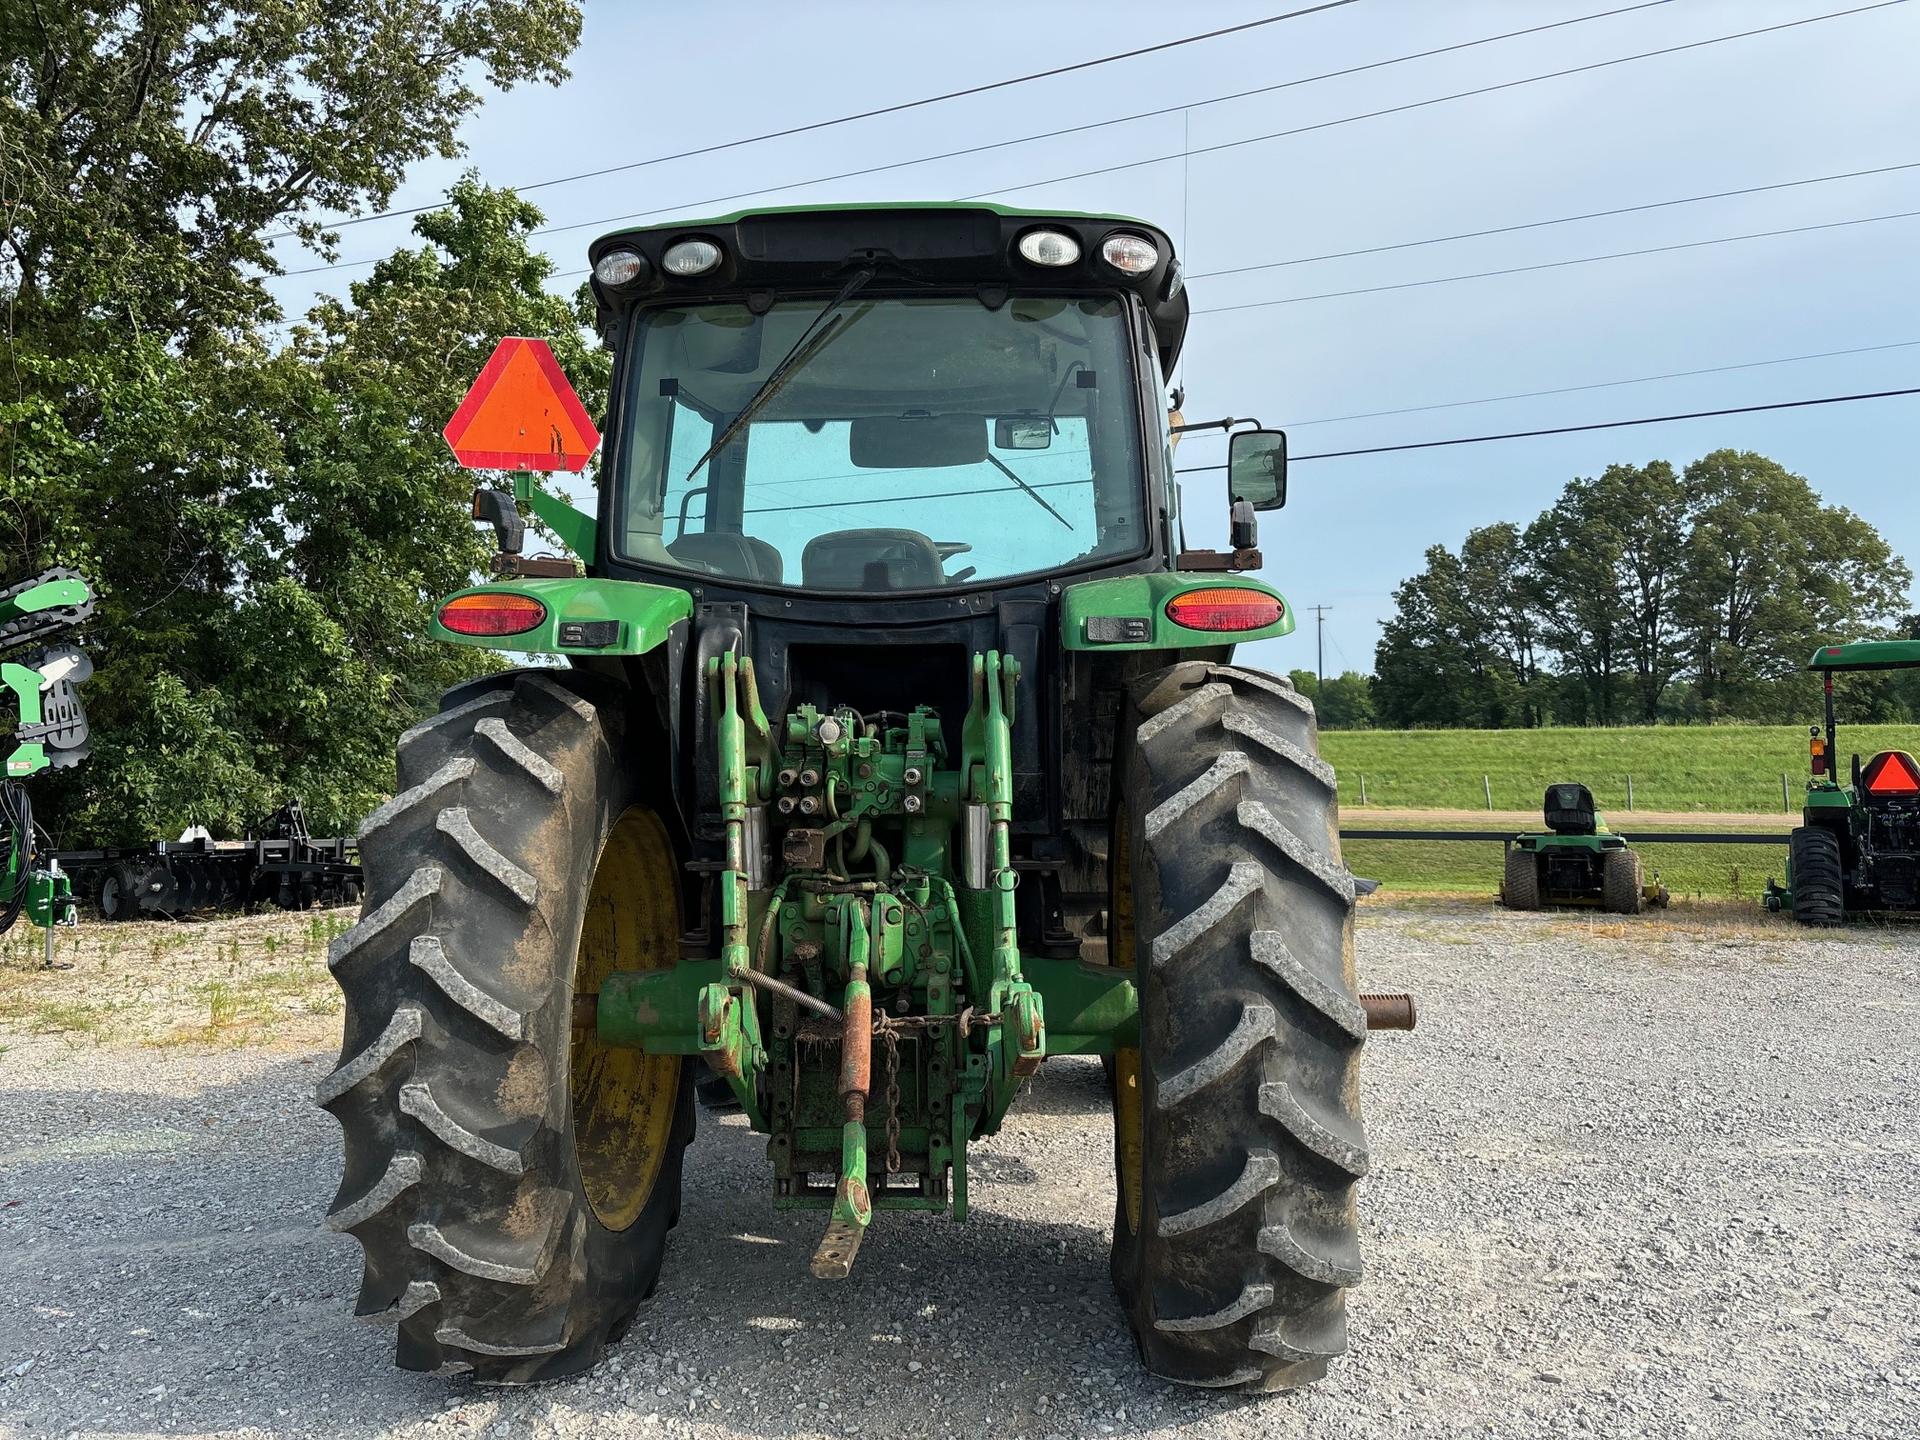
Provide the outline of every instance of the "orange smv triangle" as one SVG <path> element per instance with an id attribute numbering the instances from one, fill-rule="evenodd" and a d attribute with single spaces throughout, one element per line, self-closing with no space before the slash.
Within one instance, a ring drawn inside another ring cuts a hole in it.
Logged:
<path id="1" fill-rule="evenodd" d="M 502 339 L 442 434 L 465 468 L 579 472 L 600 442 L 600 435 L 562 371 L 547 341 L 535 338 L 509 337 Z"/>
<path id="2" fill-rule="evenodd" d="M 1920 773 L 1916 773 L 1915 762 L 1902 751 L 1883 752 L 1870 764 L 1865 778 L 1865 787 L 1869 794 L 1876 796 L 1920 794 Z"/>

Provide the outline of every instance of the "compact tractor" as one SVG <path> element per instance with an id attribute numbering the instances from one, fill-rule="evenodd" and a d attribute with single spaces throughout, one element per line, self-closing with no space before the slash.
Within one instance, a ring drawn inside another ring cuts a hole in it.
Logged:
<path id="1" fill-rule="evenodd" d="M 1256 515 L 1285 501 L 1285 435 L 1230 423 L 1231 549 L 1185 546 L 1166 389 L 1188 322 L 1188 300 L 1169 236 L 1139 221 L 962 204 L 776 210 L 619 232 L 590 247 L 600 331 L 616 356 L 595 515 L 580 514 L 524 475 L 473 500 L 499 545 L 490 578 L 438 606 L 439 638 L 559 662 L 499 671 L 458 688 L 398 742 L 398 792 L 363 822 L 364 913 L 329 954 L 347 1003 L 341 1060 L 317 1091 L 345 1132 L 345 1171 L 329 1220 L 365 1250 L 358 1314 L 396 1326 L 400 1366 L 531 1382 L 587 1368 L 655 1287 L 681 1200 L 697 1074 L 721 1081 L 766 1143 L 772 1204 L 822 1216 L 812 1274 L 845 1278 L 880 1211 L 968 1213 L 970 1145 L 998 1129 L 1025 1082 L 1049 1056 L 1103 1056 L 1112 1083 L 1116 1185 L 1111 1274 L 1150 1370 L 1193 1385 L 1269 1391 L 1315 1380 L 1345 1345 L 1344 1292 L 1361 1278 L 1353 1189 L 1368 1164 L 1357 1099 L 1370 1008 L 1355 991 L 1352 879 L 1339 854 L 1334 772 L 1317 754 L 1313 709 L 1283 680 L 1234 660 L 1235 644 L 1289 634 L 1295 617 L 1258 579 Z M 582 425 L 550 394 L 523 417 L 456 415 L 479 466 L 511 467 L 513 436 L 553 452 L 530 468 L 578 460 Z M 530 512 L 574 557 L 524 556 Z"/>
<path id="2" fill-rule="evenodd" d="M 91 659 L 66 637 L 93 613 L 94 597 L 87 580 L 70 570 L 55 569 L 0 591 L 0 690 L 11 697 L 16 723 L 0 735 L 0 742 L 9 742 L 0 779 L 0 934 L 10 929 L 22 915 L 45 931 L 46 965 L 52 967 L 54 926 L 75 924 L 77 914 L 71 879 L 41 843 L 25 781 L 44 770 L 77 765 L 89 752 L 89 727 L 77 687 L 92 675 Z"/>
<path id="3" fill-rule="evenodd" d="M 1641 860 L 1621 836 L 1612 833 L 1585 784 L 1563 783 L 1548 786 L 1542 808 L 1546 833 L 1521 833 L 1506 844 L 1501 900 L 1508 909 L 1536 910 L 1546 906 L 1600 907 L 1611 913 L 1638 914 L 1645 905 L 1666 907 L 1670 894 L 1657 878 L 1646 882 Z"/>
<path id="4" fill-rule="evenodd" d="M 1801 924 L 1837 926 L 1853 913 L 1920 913 L 1920 761 L 1909 751 L 1885 750 L 1864 762 L 1854 753 L 1844 782 L 1839 775 L 1834 675 L 1841 672 L 1879 672 L 1920 667 L 1920 640 L 1858 642 L 1819 648 L 1808 665 L 1823 676 L 1824 728 L 1812 727 L 1810 737 L 1811 776 L 1807 784 L 1802 821 L 1790 834 L 1785 887 L 1769 886 L 1765 904 L 1769 910 L 1788 909 Z"/>

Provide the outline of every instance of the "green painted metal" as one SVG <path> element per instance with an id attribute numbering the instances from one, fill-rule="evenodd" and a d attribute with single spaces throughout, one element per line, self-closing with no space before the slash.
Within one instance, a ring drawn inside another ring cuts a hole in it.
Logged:
<path id="1" fill-rule="evenodd" d="M 1833 646 L 1823 646 L 1815 651 L 1808 665 L 1809 670 L 1838 672 L 1889 670 L 1920 667 L 1920 639 L 1854 642 Z"/>
<path id="2" fill-rule="evenodd" d="M 1546 832 L 1536 833 L 1525 833 L 1515 836 L 1511 843 L 1516 848 L 1533 853 L 1541 853 L 1550 849 L 1575 849 L 1597 854 L 1607 851 L 1626 848 L 1625 839 L 1607 832 L 1602 824 L 1593 835 L 1569 835 Z"/>
<path id="3" fill-rule="evenodd" d="M 1044 1002 L 1047 1020 L 1046 1053 L 1050 1056 L 1068 1054 L 1111 1054 L 1116 1048 L 1137 1046 L 1139 997 L 1129 971 L 1082 961 L 1028 955 L 1024 962 L 1024 973 Z"/>
<path id="4" fill-rule="evenodd" d="M 0 662 L 0 686 L 13 693 L 18 716 L 18 725 L 21 730 L 42 724 L 41 675 L 35 670 L 12 662 Z M 49 762 L 44 745 L 37 741 L 23 741 L 7 756 L 4 773 L 8 779 L 23 779 L 47 768 Z"/>
<path id="5" fill-rule="evenodd" d="M 568 579 L 514 579 L 488 583 L 456 592 L 446 600 L 479 594 L 519 594 L 531 596 L 546 606 L 546 617 L 531 630 L 507 636 L 475 636 L 449 631 L 436 617 L 431 627 L 434 638 L 452 643 L 513 652 L 571 655 L 627 656 L 644 654 L 664 642 L 673 624 L 691 617 L 692 598 L 680 588 L 592 577 Z M 571 622 L 607 622 L 618 624 L 616 639 L 600 645 L 568 645 L 560 642 L 561 627 Z"/>
<path id="6" fill-rule="evenodd" d="M 597 556 L 598 530 L 596 518 L 578 510 L 560 498 L 540 488 L 534 476 L 527 472 L 517 472 L 514 477 L 515 500 L 548 526 L 566 547 L 591 566 Z"/>
<path id="7" fill-rule="evenodd" d="M 1137 1040 L 1137 992 L 1123 972 L 1020 954 L 1014 912 L 1011 730 L 1020 671 L 1012 660 L 990 651 L 970 660 L 971 702 L 952 755 L 931 709 L 869 721 L 850 710 L 797 705 L 773 734 L 759 704 L 751 661 L 728 654 L 707 663 L 725 860 L 716 878 L 717 955 L 658 970 L 613 973 L 596 1001 L 598 1034 L 606 1043 L 701 1058 L 734 1088 L 755 1127 L 769 1134 L 778 1203 L 829 1210 L 829 1229 L 815 1260 L 816 1274 L 843 1274 L 875 1209 L 966 1209 L 966 1146 L 997 1128 L 1024 1080 L 1049 1053 L 1098 1054 Z M 748 816 L 759 805 L 774 817 L 786 872 L 778 884 L 756 889 Z M 970 812 L 984 818 L 983 886 L 968 886 L 956 847 Z M 1053 1006 L 1061 1018 L 1057 1037 L 1048 1030 Z M 857 1033 L 864 1053 L 845 1054 Z"/>
<path id="8" fill-rule="evenodd" d="M 0 624 L 28 615 L 58 609 L 84 607 L 91 601 L 92 593 L 86 581 L 78 576 L 63 575 L 53 578 L 42 579 L 0 599 Z"/>
<path id="9" fill-rule="evenodd" d="M 1297 625 L 1292 611 L 1278 591 L 1254 577 L 1236 573 L 1173 572 L 1095 579 L 1066 587 L 1061 594 L 1062 645 L 1069 651 L 1161 650 L 1230 645 L 1291 634 Z M 1195 589 L 1248 589 L 1270 595 L 1281 601 L 1281 617 L 1272 625 L 1241 632 L 1205 632 L 1180 626 L 1166 616 L 1166 604 L 1178 594 Z M 1147 638 L 1136 641 L 1103 642 L 1088 639 L 1088 620 L 1106 618 L 1145 620 L 1151 626 Z"/>

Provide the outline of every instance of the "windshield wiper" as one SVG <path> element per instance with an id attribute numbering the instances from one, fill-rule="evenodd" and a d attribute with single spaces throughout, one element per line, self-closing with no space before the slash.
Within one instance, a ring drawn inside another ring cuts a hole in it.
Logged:
<path id="1" fill-rule="evenodd" d="M 1009 467 L 989 451 L 986 456 L 989 462 L 1070 531 L 1074 528 L 1066 518 L 1030 485 Z"/>
<path id="2" fill-rule="evenodd" d="M 685 479 L 690 480 L 735 436 L 824 345 L 838 322 L 822 325 L 844 303 L 874 278 L 874 269 L 866 268 L 855 273 L 838 294 L 813 316 L 794 343 L 743 407 L 725 427 L 687 473 Z"/>

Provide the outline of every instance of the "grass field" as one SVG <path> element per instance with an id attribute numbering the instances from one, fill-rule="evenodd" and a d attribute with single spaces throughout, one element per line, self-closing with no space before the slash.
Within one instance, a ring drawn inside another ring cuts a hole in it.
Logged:
<path id="1" fill-rule="evenodd" d="M 1355 874 L 1380 880 L 1388 893 L 1438 892 L 1493 896 L 1498 892 L 1503 866 L 1503 846 L 1496 842 L 1352 841 L 1343 844 L 1343 857 Z M 1676 899 L 1697 899 L 1758 901 L 1769 878 L 1783 879 L 1785 845 L 1776 844 L 1728 845 L 1651 844 L 1639 848 L 1649 880 L 1657 872 Z M 1499 828 L 1456 819 L 1415 819 L 1399 816 L 1394 826 L 1435 830 Z M 1357 812 L 1343 815 L 1343 825 L 1364 825 Z M 1702 825 L 1690 828 L 1718 834 L 1728 827 Z"/>
<path id="2" fill-rule="evenodd" d="M 1484 776 L 1490 777 L 1494 809 L 1537 810 L 1547 784 L 1574 780 L 1589 785 L 1603 811 L 1626 812 L 1627 776 L 1632 775 L 1635 807 L 1644 810 L 1781 813 L 1781 774 L 1787 774 L 1790 804 L 1797 811 L 1807 765 L 1807 729 L 1794 726 L 1668 726 L 1487 731 L 1444 730 L 1322 732 L 1322 752 L 1338 771 L 1341 804 L 1351 823 L 1359 807 L 1362 775 L 1369 805 L 1430 809 L 1485 809 Z M 1920 751 L 1920 726 L 1845 726 L 1840 729 L 1842 774 L 1852 751 L 1867 756 L 1887 747 Z"/>

